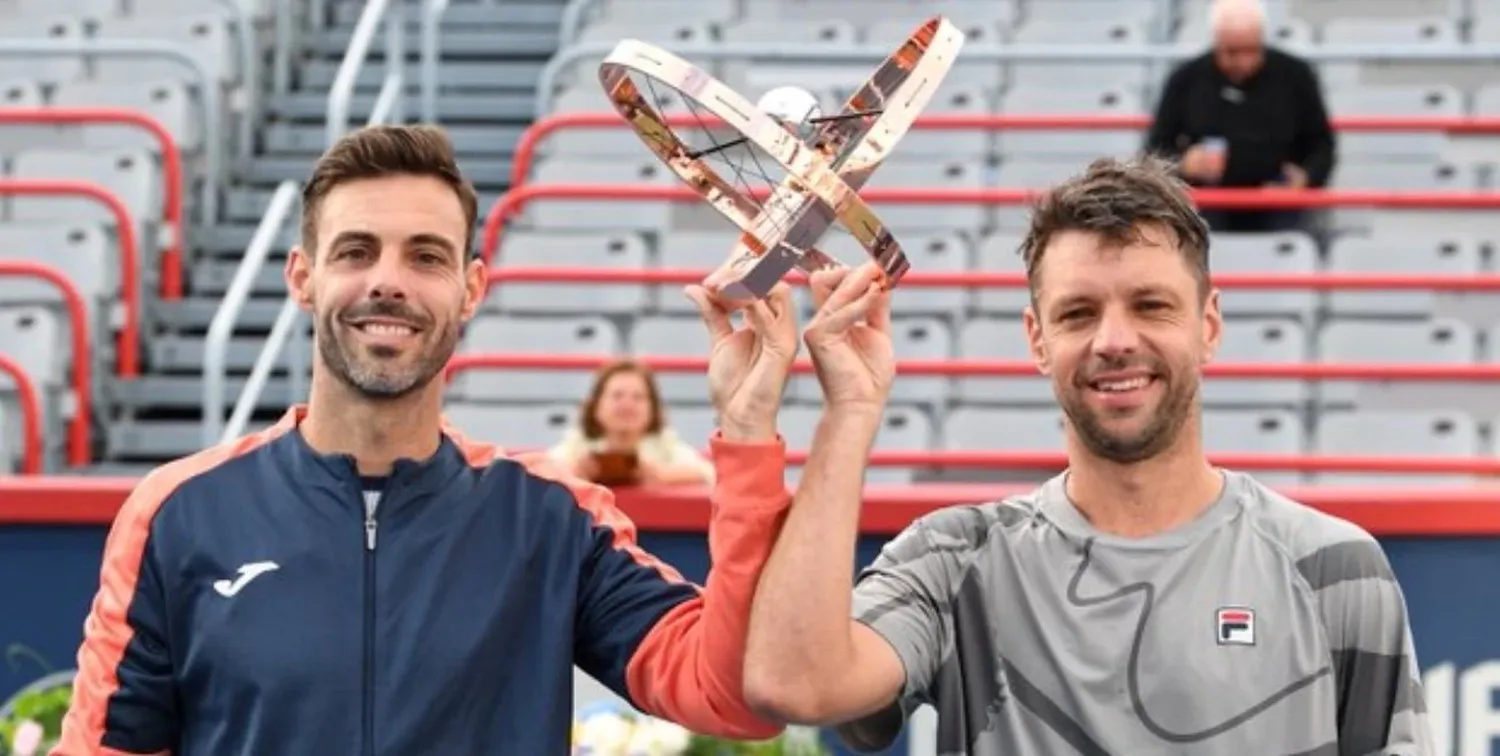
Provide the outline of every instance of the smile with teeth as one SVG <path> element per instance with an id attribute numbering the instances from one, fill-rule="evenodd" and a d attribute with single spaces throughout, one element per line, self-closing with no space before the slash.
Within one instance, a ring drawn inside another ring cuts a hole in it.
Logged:
<path id="1" fill-rule="evenodd" d="M 1110 393 L 1121 393 L 1140 389 L 1145 387 L 1153 380 L 1151 376 L 1139 376 L 1134 378 L 1106 381 L 1097 381 L 1092 384 L 1092 388 L 1099 391 Z"/>
<path id="2" fill-rule="evenodd" d="M 373 335 L 401 337 L 414 335 L 415 331 L 412 327 L 403 324 L 384 322 L 366 322 L 353 324 L 356 329 Z"/>

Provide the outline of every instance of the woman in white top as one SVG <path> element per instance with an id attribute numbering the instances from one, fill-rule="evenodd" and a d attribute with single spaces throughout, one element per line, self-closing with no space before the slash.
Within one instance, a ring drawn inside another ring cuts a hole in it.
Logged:
<path id="1" fill-rule="evenodd" d="M 577 422 L 549 452 L 552 458 L 579 477 L 607 485 L 627 485 L 712 484 L 714 472 L 712 464 L 693 447 L 681 440 L 667 424 L 656 381 L 647 367 L 627 360 L 606 365 L 598 374 L 588 397 L 581 407 Z"/>

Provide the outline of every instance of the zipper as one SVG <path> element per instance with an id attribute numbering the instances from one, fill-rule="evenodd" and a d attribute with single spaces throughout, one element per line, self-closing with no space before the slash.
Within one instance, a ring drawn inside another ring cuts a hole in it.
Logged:
<path id="1" fill-rule="evenodd" d="M 363 524 L 365 539 L 364 565 L 363 660 L 362 710 L 363 726 L 363 755 L 374 756 L 374 737 L 375 611 L 376 586 L 375 575 L 375 554 L 378 526 L 376 517 L 378 501 L 371 501 L 360 492 L 365 514 Z"/>

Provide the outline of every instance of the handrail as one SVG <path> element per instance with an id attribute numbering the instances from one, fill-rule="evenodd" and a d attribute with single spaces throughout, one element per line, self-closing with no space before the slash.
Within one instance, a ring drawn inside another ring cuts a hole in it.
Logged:
<path id="1" fill-rule="evenodd" d="M 962 62 L 1150 62 L 1183 60 L 1203 53 L 1202 45 L 1154 44 L 1126 45 L 1059 45 L 992 43 L 966 45 L 961 55 Z M 889 57 L 892 48 L 887 45 L 865 44 L 839 47 L 802 44 L 720 43 L 659 44 L 660 48 L 690 60 L 702 62 L 730 59 L 763 59 L 825 63 L 863 63 L 873 66 Z M 1312 62 L 1353 61 L 1494 61 L 1500 58 L 1500 44 L 1471 44 L 1453 48 L 1436 48 L 1419 45 L 1362 44 L 1311 46 L 1299 52 L 1299 57 Z M 539 119 L 550 112 L 562 73 L 579 62 L 600 60 L 615 47 L 615 40 L 597 40 L 566 45 L 547 61 L 539 75 L 534 116 Z"/>
<path id="2" fill-rule="evenodd" d="M 121 302 L 122 306 L 121 329 L 117 344 L 117 373 L 124 378 L 134 378 L 139 375 L 140 303 L 140 255 L 133 218 L 121 199 L 113 192 L 97 183 L 70 180 L 28 179 L 0 179 L 0 195 L 76 196 L 91 199 L 103 205 L 114 217 L 119 241 Z"/>
<path id="3" fill-rule="evenodd" d="M 178 62 L 188 68 L 198 89 L 200 110 L 203 118 L 204 148 L 204 179 L 201 189 L 200 205 L 202 217 L 210 223 L 217 221 L 219 208 L 218 189 L 220 177 L 220 153 L 214 146 L 213 135 L 218 134 L 221 109 L 219 88 L 196 58 L 178 46 L 159 40 L 92 39 L 74 40 L 38 40 L 23 38 L 0 38 L 0 57 L 63 57 L 81 55 L 104 57 L 147 58 L 164 58 Z"/>
<path id="4" fill-rule="evenodd" d="M 581 32 L 587 14 L 599 4 L 600 0 L 568 0 L 563 10 L 558 42 L 560 49 L 574 44 Z"/>
<path id="5" fill-rule="evenodd" d="M 1500 364 L 1324 363 L 1266 362 L 1223 362 L 1204 365 L 1202 374 L 1207 378 L 1327 381 L 1378 380 L 1383 381 L 1459 383 L 1500 380 Z M 475 369 L 592 371 L 618 359 L 617 355 L 490 352 L 454 354 L 444 371 L 449 378 Z M 980 359 L 901 359 L 895 363 L 897 375 L 914 376 L 1032 378 L 1040 376 L 1035 364 L 1026 360 Z M 660 373 L 704 373 L 709 359 L 699 356 L 653 355 L 633 355 L 633 359 Z M 811 361 L 804 359 L 792 363 L 791 372 L 799 374 L 814 373 Z"/>
<path id="6" fill-rule="evenodd" d="M 1500 209 L 1500 193 L 1461 191 L 1438 191 L 1302 190 L 1280 188 L 1249 189 L 1194 189 L 1192 195 L 1199 207 L 1231 209 L 1294 209 L 1348 207 L 1476 209 Z M 697 190 L 681 185 L 597 184 L 528 184 L 505 191 L 490 209 L 483 224 L 480 253 L 488 265 L 498 248 L 505 220 L 519 214 L 530 202 L 545 199 L 691 202 L 702 200 Z M 1025 205 L 1040 196 L 1043 191 L 1034 189 L 957 187 L 953 188 L 882 187 L 863 190 L 860 196 L 871 203 L 1015 205 Z M 762 198 L 770 192 L 770 187 L 757 187 L 749 194 Z"/>
<path id="7" fill-rule="evenodd" d="M 180 146 L 169 130 L 157 119 L 145 112 L 118 108 L 76 107 L 12 108 L 0 108 L 0 124 L 31 124 L 40 123 L 73 124 L 98 122 L 138 126 L 151 133 L 161 147 L 164 186 L 163 205 L 163 221 L 171 229 L 172 239 L 161 255 L 161 297 L 172 302 L 181 298 L 183 282 L 183 263 L 182 256 L 185 234 L 183 194 L 186 183 Z"/>
<path id="8" fill-rule="evenodd" d="M 404 16 L 401 2 L 393 5 L 387 0 L 371 0 L 364 7 L 330 92 L 327 110 L 327 146 L 331 146 L 344 136 L 348 124 L 349 101 L 375 32 L 383 17 L 387 51 L 387 73 L 370 113 L 366 126 L 404 120 Z M 205 444 L 231 440 L 242 434 L 269 378 L 270 373 L 300 322 L 300 306 L 288 293 L 228 419 L 222 426 L 223 365 L 208 365 L 209 352 L 205 352 L 205 404 L 202 417 Z M 244 301 L 232 302 L 226 297 L 215 317 L 216 322 L 222 316 L 229 325 L 221 334 L 216 334 L 216 349 L 225 350 Z M 306 367 L 303 363 L 304 355 L 299 345 L 293 345 L 289 357 L 289 379 L 294 397 L 301 393 Z M 253 280 L 266 259 L 252 260 L 247 256 L 235 274 Z M 273 214 L 285 215 L 291 211 L 272 206 L 261 225 L 273 224 L 278 230 L 285 218 L 275 218 Z M 210 381 L 219 381 L 216 399 L 208 394 Z M 388 7 L 393 15 L 384 16 Z"/>
<path id="9" fill-rule="evenodd" d="M 68 454 L 69 463 L 74 466 L 86 466 L 92 458 L 90 433 L 93 401 L 92 362 L 89 316 L 84 297 L 72 280 L 55 267 L 31 260 L 0 260 L 0 277 L 23 277 L 39 279 L 50 284 L 60 292 L 69 317 L 73 398 L 73 410 L 69 425 Z"/>
<path id="10" fill-rule="evenodd" d="M 1500 274 L 1430 274 L 1322 272 L 1302 273 L 1254 273 L 1220 272 L 1211 276 L 1212 285 L 1224 289 L 1257 290 L 1421 291 L 1500 292 Z M 700 282 L 713 271 L 709 269 L 675 268 L 624 269 L 581 266 L 502 266 L 486 270 L 487 283 L 492 286 L 503 283 L 634 284 L 692 284 Z M 1026 273 L 1019 271 L 912 271 L 902 276 L 901 288 L 1025 288 L 1028 284 Z M 805 285 L 809 279 L 806 274 L 795 272 L 783 278 L 790 284 Z"/>
<path id="11" fill-rule="evenodd" d="M 349 127 L 349 114 L 353 91 L 377 30 L 384 24 L 386 76 L 382 88 L 382 92 L 394 82 L 396 87 L 404 87 L 404 3 L 387 0 L 367 0 L 352 34 L 345 56 L 341 61 L 330 90 L 326 111 L 327 144 L 331 145 L 346 133 Z"/>
<path id="12" fill-rule="evenodd" d="M 424 123 L 437 124 L 439 120 L 437 105 L 441 39 L 440 34 L 441 21 L 449 5 L 449 0 L 427 0 L 423 8 L 423 15 L 421 23 L 421 118 Z"/>
<path id="13" fill-rule="evenodd" d="M 1143 129 L 1151 125 L 1149 116 L 1110 114 L 996 114 L 934 113 L 918 117 L 913 124 L 913 131 L 1083 130 Z M 615 111 L 572 111 L 546 114 L 529 125 L 518 139 L 513 155 L 510 189 L 527 183 L 542 142 L 556 132 L 567 130 L 627 128 L 628 123 Z M 1450 134 L 1500 134 L 1500 117 L 1404 116 L 1347 116 L 1331 118 L 1331 125 L 1335 132 L 1417 132 L 1438 131 Z M 691 113 L 663 114 L 663 121 L 668 127 L 716 126 L 722 122 L 716 117 Z"/>
<path id="14" fill-rule="evenodd" d="M 235 0 L 212 0 L 233 18 L 237 39 L 240 79 L 238 83 L 239 90 L 244 98 L 245 111 L 241 117 L 238 151 L 240 159 L 249 159 L 253 153 L 254 129 L 260 122 L 261 107 L 263 99 L 259 68 L 260 57 L 256 45 L 255 29 L 250 12 L 245 5 Z"/>
<path id="15" fill-rule="evenodd" d="M 253 287 L 254 282 L 276 242 L 291 212 L 300 199 L 298 182 L 287 180 L 277 186 L 267 206 L 267 210 L 256 229 L 210 324 L 204 343 L 202 387 L 203 393 L 202 427 L 204 446 L 211 446 L 216 443 L 222 429 L 225 391 L 225 358 L 236 322 Z"/>
<path id="16" fill-rule="evenodd" d="M 19 363 L 0 352 L 0 374 L 8 374 L 15 384 L 22 413 L 24 447 L 22 467 L 23 475 L 40 475 L 43 471 L 43 450 L 42 407 L 39 392 L 34 382 Z M 7 477 L 0 474 L 0 479 Z"/>

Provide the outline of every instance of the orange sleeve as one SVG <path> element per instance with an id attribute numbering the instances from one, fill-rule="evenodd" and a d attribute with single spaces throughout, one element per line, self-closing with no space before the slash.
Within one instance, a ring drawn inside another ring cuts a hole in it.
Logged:
<path id="1" fill-rule="evenodd" d="M 766 739 L 781 734 L 782 725 L 755 716 L 743 696 L 743 671 L 752 599 L 791 500 L 784 481 L 785 446 L 782 441 L 755 444 L 729 442 L 716 435 L 710 442 L 716 477 L 711 496 L 712 513 L 708 539 L 712 566 L 704 587 L 689 585 L 676 570 L 638 547 L 635 526 L 615 505 L 608 489 L 574 480 L 566 481 L 581 508 L 590 514 L 596 526 L 609 530 L 613 555 L 628 555 L 629 559 L 616 558 L 609 578 L 586 577 L 598 589 L 584 594 L 587 623 L 599 626 L 589 638 L 601 663 L 593 665 L 582 659 L 580 667 L 611 670 L 610 659 L 618 659 L 622 668 L 618 690 L 643 712 L 671 720 L 697 733 L 746 740 Z M 643 613 L 650 617 L 635 629 Z"/>
<path id="2" fill-rule="evenodd" d="M 63 721 L 61 737 L 50 756 L 123 756 L 127 754 L 165 754 L 175 734 L 176 718 L 169 660 L 166 649 L 161 587 L 151 567 L 147 549 L 152 520 L 160 506 L 175 487 L 169 476 L 156 475 L 145 478 L 128 498 L 116 518 L 107 537 L 101 566 L 100 583 L 84 625 L 84 640 L 78 654 L 72 704 Z"/>

